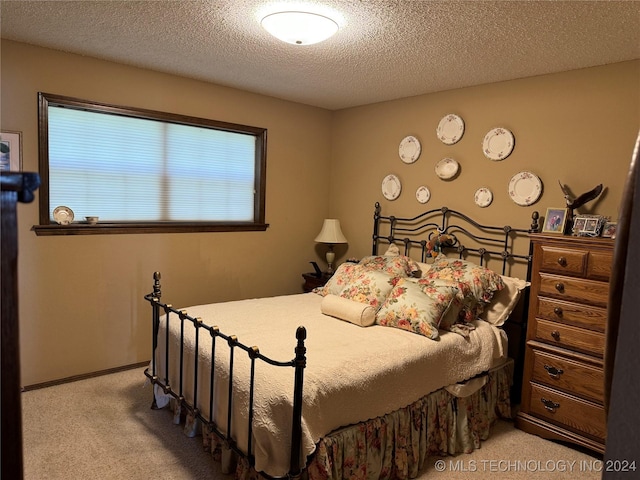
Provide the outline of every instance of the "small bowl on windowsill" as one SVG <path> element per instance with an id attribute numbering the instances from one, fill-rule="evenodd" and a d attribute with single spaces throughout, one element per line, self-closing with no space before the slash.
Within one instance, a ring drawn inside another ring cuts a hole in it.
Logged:
<path id="1" fill-rule="evenodd" d="M 97 224 L 99 219 L 99 217 L 97 216 L 86 216 L 85 219 L 88 224 L 93 225 Z"/>

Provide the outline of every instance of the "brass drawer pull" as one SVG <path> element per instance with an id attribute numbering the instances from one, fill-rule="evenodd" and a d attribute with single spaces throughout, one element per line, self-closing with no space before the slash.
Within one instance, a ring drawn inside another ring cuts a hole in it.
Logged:
<path id="1" fill-rule="evenodd" d="M 563 370 L 546 364 L 544 364 L 544 368 L 548 373 L 549 376 L 554 379 L 559 379 L 560 377 L 564 372 Z"/>
<path id="2" fill-rule="evenodd" d="M 556 290 L 561 293 L 564 291 L 564 284 L 560 282 L 559 282 L 555 284 L 555 286 Z"/>
<path id="3" fill-rule="evenodd" d="M 562 316 L 563 314 L 563 309 L 560 307 L 555 307 L 553 310 L 554 313 L 558 316 Z"/>
<path id="4" fill-rule="evenodd" d="M 567 265 L 567 261 L 565 257 L 562 256 L 558 258 L 557 263 L 561 266 L 565 267 Z"/>
<path id="5" fill-rule="evenodd" d="M 545 409 L 553 413 L 555 413 L 556 409 L 560 407 L 560 404 L 544 398 L 541 398 L 541 401 L 544 405 Z"/>
<path id="6" fill-rule="evenodd" d="M 554 340 L 559 341 L 560 341 L 560 332 L 555 330 L 551 332 L 551 336 L 552 336 Z"/>

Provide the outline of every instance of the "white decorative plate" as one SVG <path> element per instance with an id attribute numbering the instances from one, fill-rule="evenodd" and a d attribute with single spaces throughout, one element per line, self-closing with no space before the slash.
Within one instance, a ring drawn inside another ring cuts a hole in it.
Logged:
<path id="1" fill-rule="evenodd" d="M 457 143 L 461 138 L 464 132 L 464 121 L 458 115 L 452 114 L 448 114 L 442 118 L 436 130 L 438 138 L 444 143 L 450 145 Z"/>
<path id="2" fill-rule="evenodd" d="M 483 208 L 488 206 L 492 203 L 493 195 L 490 189 L 485 187 L 481 187 L 475 192 L 474 196 L 474 200 L 477 205 Z"/>
<path id="3" fill-rule="evenodd" d="M 401 183 L 398 177 L 393 174 L 389 174 L 383 179 L 382 184 L 382 192 L 384 197 L 389 200 L 395 200 L 400 195 L 401 191 Z"/>
<path id="4" fill-rule="evenodd" d="M 453 159 L 449 158 L 444 158 L 437 163 L 435 168 L 435 172 L 438 177 L 442 179 L 447 180 L 452 178 L 458 173 L 459 169 L 459 165 L 457 161 Z"/>
<path id="5" fill-rule="evenodd" d="M 515 140 L 513 134 L 508 130 L 504 128 L 494 128 L 485 135 L 483 142 L 483 152 L 486 157 L 492 160 L 502 160 L 510 155 L 514 147 Z"/>
<path id="6" fill-rule="evenodd" d="M 71 223 L 74 218 L 74 214 L 72 210 L 68 207 L 64 206 L 59 206 L 54 209 L 53 214 L 53 218 L 58 224 L 63 225 L 67 225 Z"/>
<path id="7" fill-rule="evenodd" d="M 538 176 L 528 171 L 522 171 L 512 177 L 509 183 L 508 192 L 511 199 L 517 204 L 523 206 L 528 206 L 533 204 L 540 198 L 542 191 L 542 183 Z"/>
<path id="8" fill-rule="evenodd" d="M 421 151 L 421 145 L 419 141 L 416 137 L 412 136 L 407 136 L 400 142 L 399 149 L 399 155 L 401 159 L 404 163 L 410 164 L 415 162 L 419 158 Z"/>
<path id="9" fill-rule="evenodd" d="M 430 198 L 430 190 L 425 186 L 420 186 L 416 191 L 416 198 L 419 203 L 424 204 L 428 202 Z"/>

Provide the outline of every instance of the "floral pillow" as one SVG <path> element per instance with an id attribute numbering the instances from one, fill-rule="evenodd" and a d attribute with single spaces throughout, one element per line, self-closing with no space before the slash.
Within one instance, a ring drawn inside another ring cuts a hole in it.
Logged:
<path id="1" fill-rule="evenodd" d="M 471 262 L 460 259 L 452 259 L 442 256 L 436 259 L 429 270 L 422 278 L 433 280 L 439 279 L 452 282 L 458 286 L 459 290 L 458 298 L 462 303 L 461 315 L 466 322 L 473 320 L 482 313 L 484 306 L 490 302 L 494 294 L 504 288 L 504 284 L 500 275 L 484 267 Z"/>
<path id="2" fill-rule="evenodd" d="M 397 281 L 397 277 L 393 277 L 381 271 L 375 270 L 356 264 L 342 264 L 320 292 L 323 295 L 333 294 L 357 302 L 371 305 L 377 308 L 380 306 Z"/>
<path id="3" fill-rule="evenodd" d="M 404 278 L 400 278 L 387 297 L 376 315 L 376 323 L 380 325 L 402 329 L 434 339 L 439 337 L 438 326 L 453 304 L 458 288 L 449 284 L 421 280 L 413 281 Z"/>
<path id="4" fill-rule="evenodd" d="M 415 272 L 419 272 L 420 268 L 416 262 L 410 258 L 402 255 L 394 256 L 389 256 L 383 255 L 381 256 L 369 256 L 362 259 L 359 263 L 359 265 L 372 269 L 382 271 L 394 277 L 411 277 Z"/>
<path id="5" fill-rule="evenodd" d="M 341 292 L 344 287 L 351 282 L 356 273 L 356 264 L 349 262 L 345 262 L 338 267 L 335 272 L 323 287 L 314 290 L 318 293 L 323 296 L 330 294 L 337 295 Z"/>

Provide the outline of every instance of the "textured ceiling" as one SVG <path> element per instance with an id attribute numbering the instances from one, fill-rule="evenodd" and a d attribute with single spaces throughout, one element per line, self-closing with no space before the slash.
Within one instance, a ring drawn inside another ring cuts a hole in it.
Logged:
<path id="1" fill-rule="evenodd" d="M 640 58 L 640 1 L 468 1 L 348 0 L 296 1 L 260 0 L 156 1 L 1 1 L 1 34 L 3 38 L 198 79 L 328 109 L 338 109 L 438 91 L 600 65 Z M 306 5 L 308 10 L 332 16 L 341 26 L 337 34 L 325 42 L 308 46 L 296 46 L 277 41 L 259 26 L 262 17 L 277 10 L 296 10 Z"/>

